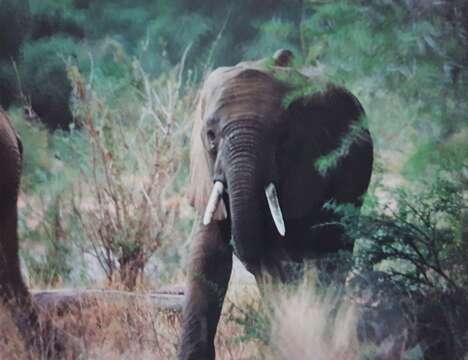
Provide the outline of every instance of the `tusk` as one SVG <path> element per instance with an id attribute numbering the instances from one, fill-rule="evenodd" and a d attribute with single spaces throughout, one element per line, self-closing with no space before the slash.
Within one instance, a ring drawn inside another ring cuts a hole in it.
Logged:
<path id="1" fill-rule="evenodd" d="M 275 224 L 278 231 L 281 236 L 285 236 L 285 226 L 283 217 L 281 209 L 279 203 L 277 192 L 274 184 L 270 183 L 265 187 L 265 192 L 270 210 Z"/>
<path id="2" fill-rule="evenodd" d="M 203 219 L 203 223 L 205 226 L 211 223 L 214 214 L 222 197 L 221 197 L 224 191 L 224 184 L 220 181 L 215 181 L 212 191 L 210 195 Z M 223 216 L 226 216 L 226 209 L 223 202 Z"/>

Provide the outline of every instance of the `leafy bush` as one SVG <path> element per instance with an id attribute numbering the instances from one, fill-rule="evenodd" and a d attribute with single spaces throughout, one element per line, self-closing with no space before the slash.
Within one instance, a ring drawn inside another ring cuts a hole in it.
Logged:
<path id="1" fill-rule="evenodd" d="M 39 13 L 35 13 L 32 21 L 31 40 L 36 40 L 42 38 L 58 35 L 67 35 L 76 38 L 83 38 L 85 34 L 84 30 L 76 19 L 57 10 L 51 12 L 50 9 L 45 9 Z"/>
<path id="2" fill-rule="evenodd" d="M 182 66 L 160 84 L 152 83 L 137 61 L 133 65 L 134 81 L 142 86 L 137 88 L 126 88 L 126 92 L 110 93 L 106 97 L 95 92 L 90 86 L 82 87 L 87 82 L 73 66 L 68 69 L 74 85 L 76 118 L 81 119 L 88 141 L 85 159 L 82 163 L 79 190 L 71 199 L 72 210 L 91 246 L 91 252 L 98 260 L 110 284 L 117 277 L 126 288 L 134 289 L 148 264 L 156 252 L 163 248 L 168 237 L 174 235 L 174 220 L 180 206 L 174 191 L 180 171 L 182 151 L 181 140 L 187 135 L 182 131 L 186 114 L 191 112 L 194 97 L 179 98 L 182 85 L 180 81 Z M 74 148 L 77 154 L 82 153 L 84 149 Z"/>
<path id="3" fill-rule="evenodd" d="M 20 137 L 23 144 L 23 163 L 21 185 L 23 190 L 29 192 L 39 190 L 41 186 L 47 184 L 48 178 L 51 174 L 54 161 L 53 155 L 53 151 L 50 146 L 50 137 L 45 127 L 37 122 L 33 123 L 26 120 L 23 111 L 17 109 L 9 112 L 16 130 Z"/>
<path id="4" fill-rule="evenodd" d="M 466 308 L 466 299 L 468 295 L 468 259 L 466 249 L 468 245 L 467 226 L 468 209 L 464 197 L 464 187 L 459 183 L 441 176 L 434 184 L 420 183 L 420 191 L 399 189 L 383 196 L 389 199 L 375 203 L 368 207 L 366 212 L 358 218 L 355 210 L 347 207 L 338 207 L 337 211 L 345 214 L 344 223 L 350 236 L 359 240 L 356 261 L 359 269 L 379 269 L 385 271 L 399 288 L 410 294 L 417 306 L 409 311 L 418 321 L 418 337 L 425 348 L 427 354 L 448 356 L 452 358 L 459 358 L 468 348 L 468 329 L 464 320 L 468 315 Z"/>
<path id="5" fill-rule="evenodd" d="M 4 62 L 0 62 L 0 106 L 5 108 L 9 108 L 13 103 L 16 100 L 18 92 L 17 85 L 18 84 L 17 77 L 15 74 L 15 69 L 12 63 Z"/>
<path id="6" fill-rule="evenodd" d="M 80 57 L 80 48 L 71 38 L 55 36 L 54 37 L 42 39 L 35 42 L 26 44 L 22 50 L 22 56 L 23 60 L 20 66 L 20 70 L 22 86 L 25 96 L 29 99 L 33 109 L 47 127 L 53 130 L 58 129 L 68 129 L 68 126 L 73 122 L 73 118 L 69 104 L 72 88 L 66 72 L 66 60 L 71 57 L 79 61 Z"/>
<path id="7" fill-rule="evenodd" d="M 18 58 L 20 53 L 20 49 L 28 34 L 30 26 L 31 18 L 28 0 L 2 0 L 0 3 L 0 106 L 7 108 L 18 99 L 17 76 L 13 64 Z"/>
<path id="8" fill-rule="evenodd" d="M 7 61 L 18 58 L 20 48 L 28 33 L 30 25 L 30 12 L 28 0 L 2 0 L 0 3 L 0 61 Z"/>
<path id="9" fill-rule="evenodd" d="M 279 49 L 288 49 L 294 52 L 295 54 L 299 55 L 302 53 L 298 47 L 297 28 L 295 22 L 279 19 L 281 18 L 274 18 L 272 19 L 258 24 L 256 40 L 247 48 L 245 55 L 246 58 L 255 60 L 266 56 L 267 55 L 273 54 Z"/>

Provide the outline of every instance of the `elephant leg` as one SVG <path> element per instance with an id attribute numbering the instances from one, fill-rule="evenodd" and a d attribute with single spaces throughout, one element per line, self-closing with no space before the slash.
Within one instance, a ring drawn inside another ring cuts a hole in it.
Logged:
<path id="1" fill-rule="evenodd" d="M 3 306 L 11 315 L 23 339 L 32 358 L 43 358 L 52 359 L 75 358 L 79 350 L 78 345 L 67 341 L 67 337 L 60 331 L 53 326 L 50 320 L 40 321 L 28 290 L 21 275 L 18 251 L 17 224 L 17 214 L 16 203 L 8 204 L 8 199 L 3 199 L 5 201 L 0 212 L 0 301 Z"/>
<path id="2" fill-rule="evenodd" d="M 178 359 L 183 360 L 191 359 L 196 360 L 200 359 L 207 360 L 215 358 L 214 340 L 220 315 L 232 268 L 232 249 L 229 243 L 230 234 L 227 222 L 213 222 L 206 226 L 200 225 L 194 238 L 189 267 L 189 276 L 183 316 L 181 339 L 179 346 Z"/>
<path id="3" fill-rule="evenodd" d="M 0 227 L 1 231 L 0 238 L 0 299 L 4 307 L 8 310 L 17 326 L 20 333 L 28 346 L 32 351 L 36 351 L 41 348 L 38 343 L 41 334 L 38 319 L 28 291 L 21 276 L 18 252 L 17 225 L 17 216 L 16 205 L 7 199 L 3 199 L 6 203 L 2 208 L 0 215 Z"/>

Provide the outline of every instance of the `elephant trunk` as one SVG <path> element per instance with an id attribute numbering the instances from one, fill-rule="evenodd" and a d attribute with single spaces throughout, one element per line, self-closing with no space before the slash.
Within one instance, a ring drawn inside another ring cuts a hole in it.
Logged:
<path id="1" fill-rule="evenodd" d="M 231 126 L 226 135 L 227 164 L 225 171 L 230 208 L 232 230 L 235 252 L 244 263 L 254 266 L 259 260 L 263 246 L 266 201 L 264 191 L 268 163 L 265 156 L 261 125 L 249 122 L 249 124 L 244 123 L 239 126 Z"/>

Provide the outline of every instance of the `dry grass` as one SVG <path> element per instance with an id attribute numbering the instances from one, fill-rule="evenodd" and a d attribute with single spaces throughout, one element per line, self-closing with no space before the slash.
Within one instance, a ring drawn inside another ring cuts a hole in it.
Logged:
<path id="1" fill-rule="evenodd" d="M 319 289 L 314 281 L 306 279 L 299 286 L 292 288 L 266 286 L 264 290 L 268 302 L 262 302 L 256 284 L 235 282 L 229 288 L 215 342 L 218 360 L 247 360 L 251 359 L 294 360 L 310 359 L 319 360 L 355 360 L 368 358 L 391 359 L 400 359 L 405 349 L 396 347 L 391 337 L 378 344 L 365 343 L 358 337 L 359 313 L 352 303 L 332 289 Z M 54 308 L 40 317 L 49 316 L 55 325 L 76 340 L 82 348 L 80 359 L 175 359 L 181 320 L 179 311 L 163 310 L 143 299 L 132 297 L 110 300 L 99 297 Z M 28 359 L 27 354 L 13 323 L 0 310 L 0 359 Z M 46 359 L 37 355 L 33 358 Z"/>
<path id="2" fill-rule="evenodd" d="M 10 359 L 27 359 L 27 353 L 23 343 L 16 327 L 9 316 L 4 308 L 0 303 L 0 358 L 5 360 Z"/>
<path id="3" fill-rule="evenodd" d="M 85 359 L 127 359 L 131 356 L 140 359 L 169 359 L 174 358 L 177 336 L 178 315 L 170 312 L 155 311 L 144 304 L 133 302 L 114 302 L 110 304 L 100 301 L 92 303 L 72 305 L 64 314 L 60 311 L 52 311 L 47 314 L 42 313 L 40 317 L 50 316 L 55 325 L 77 340 L 83 351 L 80 358 Z M 0 340 L 0 359 L 29 359 L 25 350 L 12 321 L 5 321 L 1 317 Z M 44 355 L 35 354 L 32 358 L 45 359 Z"/>
<path id="4" fill-rule="evenodd" d="M 298 288 L 291 291 L 280 291 L 272 305 L 273 311 L 268 314 L 272 325 L 271 332 L 271 359 L 288 359 L 292 360 L 309 359 L 321 360 L 330 359 L 355 360 L 362 358 L 363 350 L 357 335 L 357 321 L 355 309 L 350 303 L 340 302 L 341 298 L 331 290 L 321 294 L 313 290 L 315 286 L 308 281 L 304 281 Z"/>
<path id="5" fill-rule="evenodd" d="M 180 316 L 179 312 L 161 310 L 143 301 L 125 300 L 111 302 L 101 299 L 95 301 L 73 304 L 65 308 L 61 307 L 41 314 L 42 319 L 46 316 L 50 317 L 55 325 L 77 340 L 83 350 L 81 359 L 174 359 L 176 354 L 180 324 Z M 242 326 L 229 320 L 233 308 L 227 300 L 216 341 L 218 359 L 232 360 L 237 359 L 259 359 L 258 347 L 255 341 L 243 342 L 237 340 L 243 331 Z M 28 359 L 28 352 L 24 350 L 24 346 L 13 322 L 9 319 L 4 311 L 0 311 L 0 358 L 5 360 L 14 359 Z M 236 307 L 241 307 L 242 300 L 238 298 Z M 34 355 L 33 358 L 45 359 L 45 356 Z"/>

